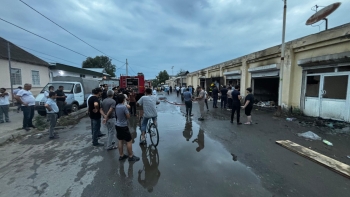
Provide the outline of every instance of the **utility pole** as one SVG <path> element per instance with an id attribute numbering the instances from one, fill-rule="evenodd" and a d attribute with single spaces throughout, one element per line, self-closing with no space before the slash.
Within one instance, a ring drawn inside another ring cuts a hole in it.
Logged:
<path id="1" fill-rule="evenodd" d="M 128 62 L 126 58 L 126 76 L 128 76 Z"/>
<path id="2" fill-rule="evenodd" d="M 9 69 L 10 79 L 11 93 L 12 105 L 14 104 L 13 91 L 13 86 L 11 76 L 11 69 L 12 71 L 11 62 L 11 55 L 10 48 L 10 44 L 8 41 L 8 53 Z"/>
<path id="3" fill-rule="evenodd" d="M 283 19 L 282 36 L 281 54 L 280 69 L 280 74 L 279 72 L 280 77 L 279 84 L 279 92 L 278 103 L 278 107 L 277 111 L 275 115 L 278 116 L 280 116 L 282 111 L 281 107 L 282 103 L 282 99 L 283 77 L 284 64 L 285 48 L 285 39 L 286 21 L 287 4 L 287 0 L 283 0 L 284 2 Z"/>

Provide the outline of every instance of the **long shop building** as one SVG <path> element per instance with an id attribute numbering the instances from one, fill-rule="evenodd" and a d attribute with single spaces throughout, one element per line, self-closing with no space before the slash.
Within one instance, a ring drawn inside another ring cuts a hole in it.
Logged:
<path id="1" fill-rule="evenodd" d="M 253 93 L 255 97 L 255 104 L 261 104 L 273 106 L 279 105 L 286 110 L 300 110 L 307 116 L 319 117 L 329 119 L 341 120 L 350 122 L 350 23 L 294 40 L 286 43 L 285 58 L 284 64 L 281 66 L 281 45 L 276 46 L 202 69 L 188 74 L 187 77 L 187 84 L 195 86 L 200 85 L 210 92 L 213 86 L 220 87 L 224 85 L 240 85 L 242 96 L 246 94 L 244 90 L 249 87 L 253 88 Z"/>

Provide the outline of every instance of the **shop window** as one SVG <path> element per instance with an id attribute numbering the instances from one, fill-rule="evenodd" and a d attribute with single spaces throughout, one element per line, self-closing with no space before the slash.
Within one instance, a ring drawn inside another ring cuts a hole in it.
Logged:
<path id="1" fill-rule="evenodd" d="M 324 87 L 322 93 L 323 91 L 323 98 L 338 99 L 346 99 L 347 91 L 348 79 L 348 75 L 345 75 L 341 76 L 325 76 L 324 79 Z"/>
<path id="2" fill-rule="evenodd" d="M 307 76 L 306 94 L 306 97 L 319 97 L 320 80 L 320 76 L 319 75 L 317 76 Z"/>
<path id="3" fill-rule="evenodd" d="M 307 71 L 307 74 L 311 74 L 324 73 L 328 73 L 335 72 L 335 68 L 333 67 L 331 68 L 327 68 L 313 69 Z"/>
<path id="4" fill-rule="evenodd" d="M 345 67 L 340 67 L 338 68 L 338 72 L 349 72 L 350 70 L 350 66 L 343 66 Z"/>

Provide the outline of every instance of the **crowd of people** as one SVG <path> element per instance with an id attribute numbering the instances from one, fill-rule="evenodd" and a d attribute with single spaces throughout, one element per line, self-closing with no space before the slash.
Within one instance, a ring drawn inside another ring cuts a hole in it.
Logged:
<path id="1" fill-rule="evenodd" d="M 107 132 L 107 150 L 112 150 L 118 148 L 120 156 L 119 160 L 139 161 L 140 158 L 133 155 L 132 146 L 132 137 L 128 125 L 128 121 L 132 116 L 136 117 L 136 106 L 138 105 L 143 107 L 142 114 L 139 115 L 143 117 L 141 124 L 141 139 L 140 144 L 146 144 L 146 136 L 145 136 L 148 119 L 152 119 L 155 124 L 157 124 L 157 116 L 156 105 L 159 104 L 156 97 L 154 97 L 152 89 L 148 88 L 145 91 L 145 95 L 143 96 L 136 102 L 136 92 L 131 88 L 122 89 L 122 88 L 116 87 L 109 91 L 107 86 L 102 87 L 93 89 L 92 94 L 87 100 L 88 106 L 88 112 L 91 122 L 92 142 L 93 146 L 104 146 L 104 144 L 98 142 L 99 137 L 103 135 L 101 132 L 101 126 L 104 127 Z M 128 155 L 124 155 L 123 145 L 126 144 Z M 118 145 L 116 145 L 116 137 L 118 140 Z"/>
<path id="2" fill-rule="evenodd" d="M 246 95 L 243 105 L 240 104 L 243 99 L 240 92 L 240 86 L 237 85 L 233 87 L 230 84 L 227 88 L 224 84 L 220 89 L 218 87 L 214 86 L 211 93 L 211 98 L 207 91 L 200 86 L 197 86 L 196 91 L 192 86 L 184 87 L 186 86 L 178 87 L 180 86 L 175 86 L 177 97 L 181 96 L 181 100 L 185 103 L 186 109 L 186 117 L 193 116 L 192 111 L 192 104 L 194 101 L 198 102 L 200 113 L 199 121 L 204 121 L 205 112 L 205 106 L 209 112 L 208 102 L 209 98 L 213 100 L 213 109 L 218 108 L 218 100 L 220 100 L 220 105 L 221 109 L 226 109 L 231 111 L 231 123 L 233 123 L 235 113 L 236 114 L 237 120 L 237 124 L 241 126 L 240 117 L 240 110 L 244 108 L 247 120 L 244 124 L 248 125 L 252 124 L 251 112 L 253 107 L 254 101 L 254 97 L 252 93 L 252 88 L 246 88 Z"/>

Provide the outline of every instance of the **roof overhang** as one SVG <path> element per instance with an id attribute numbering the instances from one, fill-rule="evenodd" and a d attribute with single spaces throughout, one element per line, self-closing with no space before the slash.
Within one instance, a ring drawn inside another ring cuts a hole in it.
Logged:
<path id="1" fill-rule="evenodd" d="M 272 64 L 270 65 L 262 66 L 248 69 L 248 72 L 254 73 L 255 72 L 263 72 L 268 71 L 279 70 L 280 68 L 280 64 Z"/>

